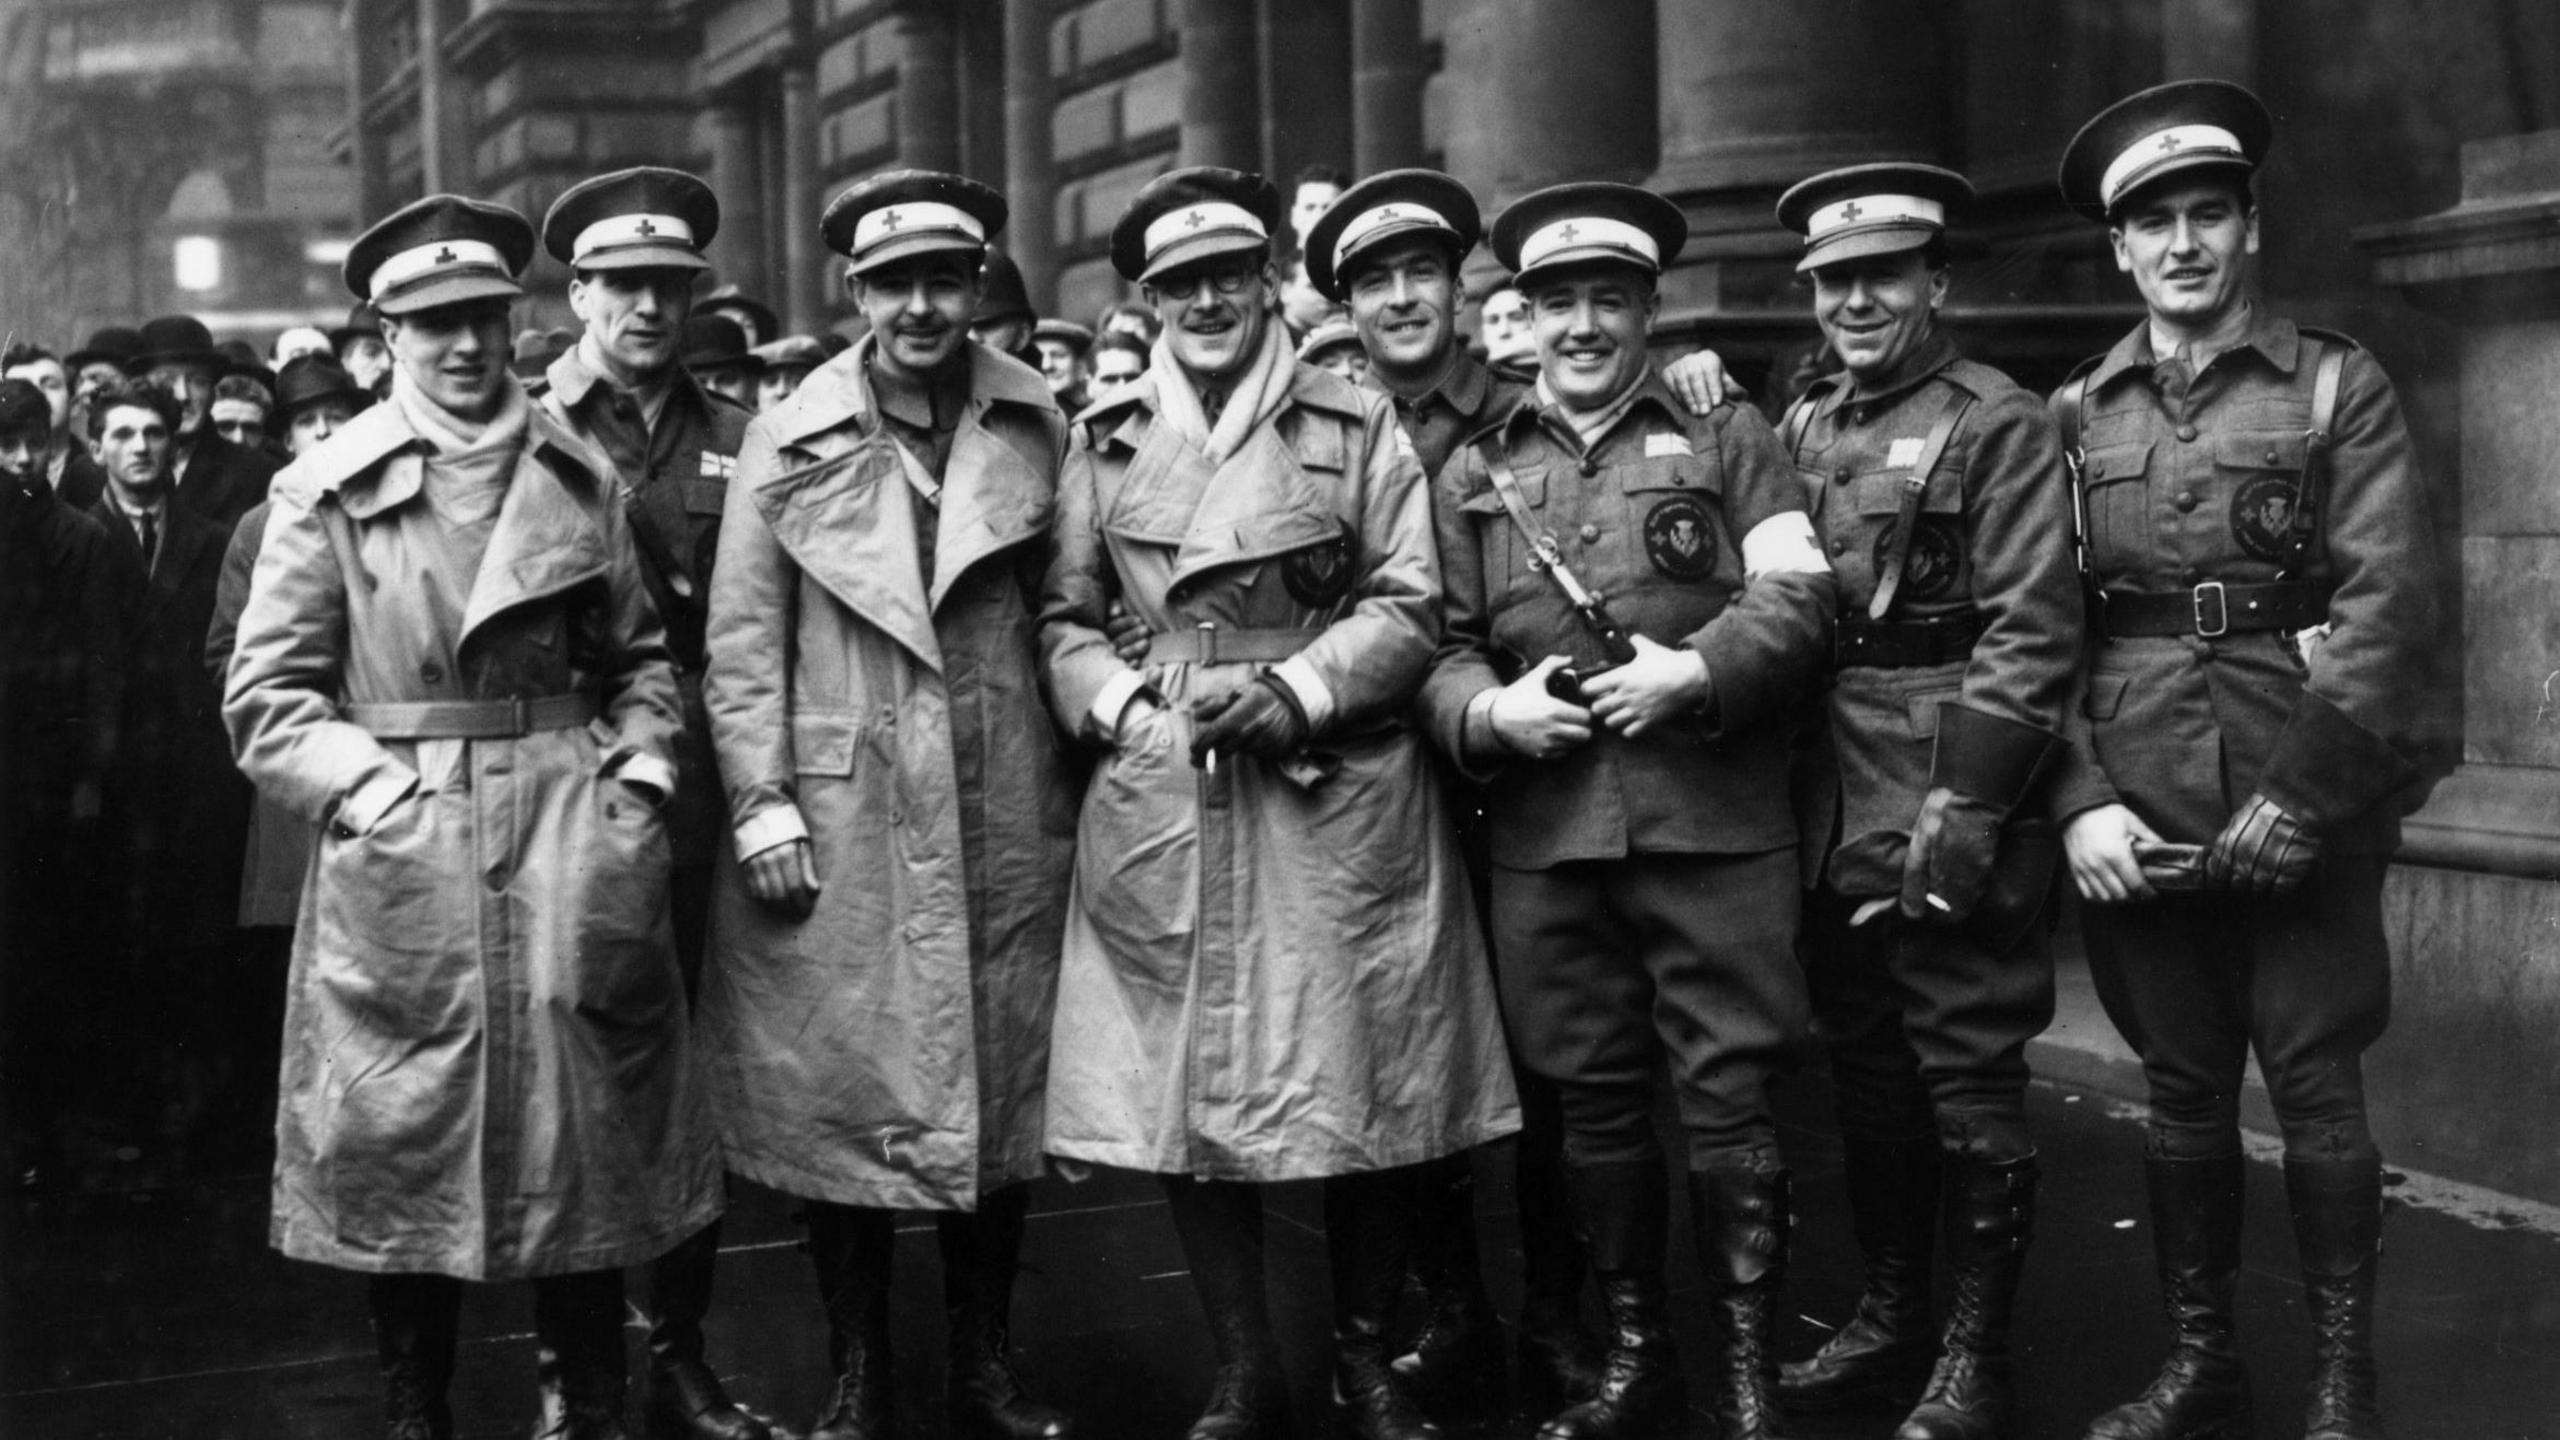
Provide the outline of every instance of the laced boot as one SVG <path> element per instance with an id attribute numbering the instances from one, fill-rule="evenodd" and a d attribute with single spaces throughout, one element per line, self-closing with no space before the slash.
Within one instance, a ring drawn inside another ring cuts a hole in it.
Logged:
<path id="1" fill-rule="evenodd" d="M 1865 1285 L 1852 1316 L 1811 1357 L 1781 1366 L 1778 1387 L 1781 1399 L 1792 1408 L 1815 1411 L 1869 1404 L 1897 1404 L 1916 1390 L 1937 1353 L 1930 1285 L 1931 1245 L 1938 1215 L 1941 1178 L 1940 1145 L 1934 1134 L 1914 1138 L 1847 1141 L 1843 1168 L 1853 1228 L 1864 1261 Z"/>
<path id="2" fill-rule="evenodd" d="M 2285 1174 L 2314 1338 L 2313 1371 L 2306 1414 L 2305 1440 L 2386 1440 L 2377 1397 L 2377 1376 L 2373 1345 L 2374 1296 L 2380 1249 L 2382 1186 L 2379 1160 L 2311 1161 L 2287 1160 Z"/>
<path id="3" fill-rule="evenodd" d="M 1668 1319 L 1664 1268 L 1668 1226 L 1668 1175 L 1659 1158 L 1640 1161 L 1568 1165 L 1566 1175 L 1595 1269 L 1609 1328 L 1608 1349 L 1594 1394 L 1547 1419 L 1537 1432 L 1540 1440 L 1648 1440 L 1675 1432 L 1684 1406 L 1684 1389 Z"/>
<path id="4" fill-rule="evenodd" d="M 1209 1403 L 1188 1433 L 1189 1440 L 1282 1440 L 1291 1433 L 1285 1380 L 1267 1310 L 1261 1195 L 1256 1185 L 1168 1176 L 1164 1181 L 1170 1210 L 1207 1317 L 1217 1361 Z"/>
<path id="5" fill-rule="evenodd" d="M 709 1311 L 719 1238 L 717 1221 L 655 1261 L 649 1271 L 649 1318 L 646 1416 L 651 1440 L 775 1440 L 771 1428 L 735 1405 L 704 1357 L 703 1323 Z"/>
<path id="6" fill-rule="evenodd" d="M 2173 1329 L 2172 1347 L 2160 1371 L 2140 1397 L 2095 1419 L 2084 1440 L 2247 1440 L 2252 1428 L 2252 1396 L 2236 1344 L 2234 1301 L 2238 1270 L 2246 1160 L 2233 1155 L 2208 1159 L 2147 1158 L 2145 1165 L 2165 1307 Z"/>
<path id="7" fill-rule="evenodd" d="M 1896 1432 L 1896 1440 L 2004 1440 L 2010 1435 L 2014 1401 L 2014 1363 L 2009 1340 L 2014 1301 L 2032 1229 L 2039 1168 L 2033 1155 L 2001 1163 L 1961 1156 L 1954 1158 L 1950 1185 L 1952 1204 L 1946 1231 L 1956 1290 L 1944 1333 L 1943 1352 L 1918 1403 Z"/>
<path id="8" fill-rule="evenodd" d="M 1384 1328 L 1399 1296 L 1413 1245 L 1416 1167 L 1328 1178 L 1323 1189 L 1336 1356 L 1332 1393 L 1335 1430 L 1347 1440 L 1434 1440 L 1442 1434 L 1401 1388 L 1390 1357 Z"/>
<path id="9" fill-rule="evenodd" d="M 889 1295 L 895 1219 L 893 1211 L 812 1201 L 807 1206 L 811 1251 L 829 1334 L 829 1356 L 836 1378 L 829 1399 L 807 1440 L 890 1440 L 894 1417 Z"/>
<path id="10" fill-rule="evenodd" d="M 950 1342 L 948 1399 L 951 1432 L 964 1440 L 1063 1440 L 1073 1432 L 1072 1420 L 1062 1411 L 1030 1399 L 1021 1386 L 1010 1361 L 1009 1308 L 1018 1265 L 1027 1204 L 1027 1189 L 1015 1184 L 984 1195 L 975 1213 L 946 1212 L 937 1215 L 937 1231 L 943 1260 Z"/>
<path id="11" fill-rule="evenodd" d="M 385 1384 L 386 1433 L 390 1440 L 452 1440 L 453 1426 L 447 1395 L 454 1368 L 461 1283 L 439 1275 L 377 1274 L 368 1278 L 368 1297 Z"/>
<path id="12" fill-rule="evenodd" d="M 1398 1378 L 1419 1401 L 1434 1412 L 1478 1414 L 1504 1391 L 1505 1369 L 1501 1330 L 1482 1280 L 1472 1157 L 1463 1153 L 1412 1168 L 1411 1199 L 1418 1225 L 1409 1269 L 1422 1294 L 1425 1313 L 1407 1351 L 1392 1362 Z"/>
<path id="13" fill-rule="evenodd" d="M 1792 1222 L 1789 1173 L 1773 1164 L 1766 1167 L 1728 1165 L 1690 1173 L 1691 1210 L 1714 1319 L 1716 1351 L 1712 1366 L 1718 1389 L 1713 1408 L 1724 1440 L 1783 1440 L 1786 1430 L 1771 1345 L 1775 1327 L 1775 1307 L 1787 1266 L 1789 1233 Z"/>
<path id="14" fill-rule="evenodd" d="M 533 1282 L 540 1410 L 534 1440 L 628 1440 L 624 1420 L 626 1373 L 622 1334 L 623 1282 L 619 1269 L 536 1277 Z"/>
<path id="15" fill-rule="evenodd" d="M 1523 1301 L 1517 1335 L 1516 1380 L 1518 1409 L 1529 1416 L 1545 1416 L 1592 1398 L 1599 1390 L 1604 1359 L 1601 1346 L 1583 1320 L 1582 1295 L 1590 1274 L 1590 1260 L 1575 1221 L 1561 1153 L 1560 1119 L 1555 1115 L 1552 1083 L 1524 1073 L 1520 1082 L 1524 1128 L 1516 1141 L 1515 1194 L 1523 1262 Z"/>

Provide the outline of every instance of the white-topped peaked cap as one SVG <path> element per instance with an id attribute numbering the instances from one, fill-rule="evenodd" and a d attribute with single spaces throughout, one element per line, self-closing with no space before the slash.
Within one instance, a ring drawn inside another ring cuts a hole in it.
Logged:
<path id="1" fill-rule="evenodd" d="M 1002 230 L 1010 213 L 1004 197 L 988 186 L 954 173 L 901 169 L 870 177 L 845 190 L 827 206 L 821 221 L 822 238 L 830 249 L 849 258 L 849 272 L 858 275 L 892 262 L 927 253 L 959 252 L 982 258 L 987 246 Z"/>
<path id="2" fill-rule="evenodd" d="M 2273 130 L 2272 118 L 2260 99 L 2243 86 L 2220 80 L 2188 80 L 2152 87 L 2114 103 L 2084 125 L 2065 149 L 2057 179 L 2067 204 L 2086 217 L 2105 224 L 2128 196 L 2158 180 L 2201 167 L 2218 167 L 2252 173 L 2263 161 Z"/>
<path id="3" fill-rule="evenodd" d="M 492 297 L 514 298 L 523 292 L 516 278 L 531 261 L 537 244 L 533 225 L 513 209 L 450 193 L 423 197 L 379 221 L 356 240 L 344 261 L 343 276 L 349 290 L 383 316 L 397 316 L 468 300 Z"/>
<path id="4" fill-rule="evenodd" d="M 1577 182 L 1548 187 L 1516 200 L 1497 217 L 1492 228 L 1492 247 L 1498 260 L 1513 273 L 1513 283 L 1525 290 L 1543 273 L 1578 264 L 1605 261 L 1631 265 L 1656 275 L 1679 255 L 1687 238 L 1686 215 L 1671 200 L 1637 187 L 1610 182 Z"/>
<path id="5" fill-rule="evenodd" d="M 1778 222 L 1806 238 L 1807 250 L 1796 268 L 1799 273 L 1836 262 L 1921 248 L 1945 233 L 1954 212 L 1974 197 L 1973 189 L 1961 174 L 1935 166 L 1912 163 L 1872 163 L 1840 168 L 1813 176 L 1788 189 L 1775 206 Z"/>
<path id="6" fill-rule="evenodd" d="M 721 218 L 717 199 L 706 183 L 685 171 L 644 165 L 586 179 L 562 194 L 546 213 L 541 229 L 545 252 L 576 270 L 659 268 L 699 270 L 711 268 L 702 253 L 716 235 Z"/>
<path id="7" fill-rule="evenodd" d="M 1220 255 L 1264 248 L 1279 230 L 1284 206 L 1277 190 L 1261 175 L 1219 167 L 1196 166 L 1167 171 L 1144 186 L 1112 229 L 1112 262 L 1124 279 L 1146 282 L 1174 269 Z"/>
<path id="8" fill-rule="evenodd" d="M 1307 232 L 1306 259 L 1310 282 L 1328 298 L 1340 303 L 1347 297 L 1349 275 L 1356 272 L 1360 257 L 1387 243 L 1420 234 L 1442 240 L 1452 252 L 1453 269 L 1476 247 L 1482 235 L 1481 213 L 1472 194 L 1452 176 L 1425 169 L 1399 169 L 1368 176 L 1341 194 Z"/>

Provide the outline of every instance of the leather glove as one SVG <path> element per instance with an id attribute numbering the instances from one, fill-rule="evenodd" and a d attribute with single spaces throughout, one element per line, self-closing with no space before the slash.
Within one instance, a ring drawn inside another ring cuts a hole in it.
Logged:
<path id="1" fill-rule="evenodd" d="M 2263 894 L 2284 894 L 2299 888 L 2317 865 L 2322 843 L 2304 821 L 2260 794 L 2251 794 L 2207 848 L 2204 859 L 2204 883 L 2206 889 Z"/>
<path id="2" fill-rule="evenodd" d="M 1959 792 L 1945 785 L 1929 789 L 1911 833 L 1904 869 L 1899 909 L 1907 918 L 1955 922 L 1968 918 L 1990 881 L 2006 808 Z"/>
<path id="3" fill-rule="evenodd" d="M 1127 664 L 1138 666 L 1145 664 L 1153 633 L 1144 620 L 1137 616 L 1120 600 L 1115 598 L 1109 602 L 1105 615 L 1104 634 L 1117 656 Z"/>
<path id="4" fill-rule="evenodd" d="M 1266 672 L 1249 685 L 1194 703 L 1194 734 L 1190 749 L 1191 764 L 1198 768 L 1212 751 L 1220 755 L 1243 754 L 1266 760 L 1282 760 L 1304 748 L 1312 729 L 1303 708 L 1284 682 Z"/>

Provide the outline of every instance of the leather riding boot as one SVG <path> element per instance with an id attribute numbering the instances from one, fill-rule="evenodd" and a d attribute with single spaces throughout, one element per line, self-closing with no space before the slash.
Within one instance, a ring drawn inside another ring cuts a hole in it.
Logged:
<path id="1" fill-rule="evenodd" d="M 1553 1083 L 1523 1072 L 1520 1081 L 1523 1128 L 1515 1142 L 1514 1189 L 1523 1262 L 1523 1300 L 1516 1340 L 1516 1407 L 1525 1415 L 1544 1416 L 1593 1397 L 1598 1392 L 1604 1360 L 1601 1345 L 1584 1321 L 1582 1297 L 1590 1276 L 1590 1261 L 1574 1216 L 1562 1154 L 1562 1125 Z"/>
<path id="2" fill-rule="evenodd" d="M 1210 1400 L 1188 1434 L 1190 1440 L 1281 1440 L 1290 1433 L 1285 1379 L 1269 1317 L 1266 1298 L 1261 1191 L 1256 1185 L 1167 1176 L 1163 1181 L 1172 1217 L 1210 1327 L 1217 1363 Z"/>
<path id="3" fill-rule="evenodd" d="M 2164 1302 L 2173 1332 L 2172 1347 L 2160 1371 L 2140 1397 L 2095 1419 L 2085 1440 L 2246 1440 L 2253 1424 L 2250 1385 L 2236 1345 L 2234 1298 L 2238 1276 L 2246 1161 L 2237 1154 L 2207 1159 L 2146 1158 L 2145 1167 Z"/>
<path id="4" fill-rule="evenodd" d="M 2039 1169 L 2033 1154 L 2002 1163 L 1959 1155 L 1949 1161 L 1947 1239 L 1955 1292 L 1944 1332 L 1942 1354 L 1918 1403 L 1896 1432 L 1896 1440 L 2007 1440 L 2014 1408 L 2014 1367 L 2010 1339 L 2014 1302 L 2032 1230 Z"/>
<path id="5" fill-rule="evenodd" d="M 623 1278 L 620 1269 L 537 1277 L 533 1281 L 540 1415 L 534 1432 L 535 1440 L 627 1440 L 624 1418 L 626 1371 L 622 1332 Z"/>
<path id="6" fill-rule="evenodd" d="M 1715 1353 L 1710 1365 L 1718 1387 L 1712 1408 L 1724 1440 L 1783 1440 L 1786 1430 L 1772 1351 L 1776 1302 L 1786 1273 L 1792 1219 L 1790 1173 L 1774 1164 L 1763 1167 L 1732 1165 L 1691 1172 L 1689 1192 L 1699 1255 L 1705 1275 L 1715 1333 Z"/>
<path id="7" fill-rule="evenodd" d="M 1018 1267 L 1028 1196 L 1024 1186 L 1015 1185 L 982 1194 L 977 1212 L 942 1212 L 935 1217 L 944 1273 L 949 1334 L 948 1392 L 950 1433 L 962 1440 L 1062 1440 L 1073 1433 L 1072 1421 L 1063 1411 L 1034 1401 L 1024 1392 L 1010 1362 L 1009 1307 Z"/>
<path id="8" fill-rule="evenodd" d="M 1465 1152 L 1413 1167 L 1409 1193 L 1417 1223 L 1410 1270 L 1422 1294 L 1425 1314 L 1408 1350 L 1393 1361 L 1396 1374 L 1422 1404 L 1434 1411 L 1477 1412 L 1498 1401 L 1504 1389 L 1505 1368 L 1501 1329 L 1484 1286 L 1475 1203 L 1474 1171 L 1471 1155 Z"/>
<path id="9" fill-rule="evenodd" d="M 1332 1394 L 1336 1431 L 1347 1440 L 1433 1440 L 1442 1433 L 1398 1386 L 1384 1330 L 1400 1293 L 1414 1238 L 1414 1169 L 1404 1168 L 1327 1178 L 1323 1188 L 1336 1355 Z"/>
<path id="10" fill-rule="evenodd" d="M 1638 1161 L 1567 1165 L 1566 1177 L 1599 1284 L 1611 1334 L 1596 1393 L 1548 1418 L 1537 1431 L 1539 1440 L 1646 1440 L 1676 1432 L 1684 1405 L 1684 1389 L 1668 1319 L 1664 1270 L 1669 1220 L 1668 1174 L 1659 1158 Z"/>
<path id="11" fill-rule="evenodd" d="M 889 1440 L 894 1422 L 892 1361 L 889 1303 L 895 1213 L 889 1210 L 812 1201 L 806 1206 L 812 1256 L 829 1334 L 829 1358 L 837 1378 L 825 1407 L 808 1440 Z"/>
<path id="12" fill-rule="evenodd" d="M 2313 1370 L 2306 1415 L 2305 1440 L 2383 1440 L 2373 1345 L 2374 1297 L 2380 1251 L 2382 1180 L 2379 1160 L 2308 1161 L 2288 1159 L 2285 1174 L 2314 1339 Z"/>
<path id="13" fill-rule="evenodd" d="M 392 1440 L 451 1440 L 454 1431 L 447 1395 L 455 1364 L 461 1282 L 441 1275 L 378 1274 L 368 1277 L 368 1298 L 385 1383 L 387 1435 Z"/>
<path id="14" fill-rule="evenodd" d="M 703 1322 L 709 1311 L 720 1229 L 717 1220 L 655 1261 L 649 1269 L 649 1318 L 646 1416 L 651 1440 L 775 1440 L 771 1428 L 737 1407 L 704 1357 Z"/>
<path id="15" fill-rule="evenodd" d="M 1898 1404 L 1918 1389 L 1938 1351 L 1932 1320 L 1930 1268 L 1941 1181 L 1940 1142 L 1934 1134 L 1894 1140 L 1849 1139 L 1845 1144 L 1844 1173 L 1853 1231 L 1861 1251 L 1866 1276 L 1853 1316 L 1810 1357 L 1780 1367 L 1779 1395 L 1792 1409 L 1821 1410 L 1871 1403 Z"/>

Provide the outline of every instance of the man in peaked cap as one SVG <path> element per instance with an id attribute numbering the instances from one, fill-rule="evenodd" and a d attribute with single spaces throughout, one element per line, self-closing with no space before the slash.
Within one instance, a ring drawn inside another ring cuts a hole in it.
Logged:
<path id="1" fill-rule="evenodd" d="M 720 205 L 707 185 L 687 172 L 661 167 L 633 167 L 589 178 L 569 188 L 553 203 L 540 228 L 544 250 L 570 270 L 569 301 L 583 329 L 531 388 L 550 417 L 609 457 L 624 486 L 627 519 L 647 588 L 666 629 L 685 709 L 676 792 L 666 817 L 673 850 L 672 912 L 677 952 L 689 995 L 699 992 L 723 807 L 701 690 L 711 572 L 726 493 L 751 411 L 698 384 L 680 361 L 696 280 L 711 268 L 703 253 L 720 227 Z M 649 1276 L 649 1408 L 654 1432 L 708 1440 L 770 1440 L 772 1430 L 737 1407 L 704 1357 L 703 1323 L 710 1305 L 720 1230 L 715 1223 L 656 1261 Z"/>
<path id="2" fill-rule="evenodd" d="M 727 793 L 734 865 L 725 866 L 701 1015 L 728 1155 L 736 1171 L 803 1200 L 837 1383 L 812 1434 L 822 1440 L 888 1436 L 891 1424 L 890 1263 L 898 1211 L 933 1211 L 949 1317 L 949 1414 L 954 1433 L 1028 1440 L 1071 1434 L 1071 1417 L 1025 1396 L 1010 1362 L 1009 1317 L 1031 1179 L 1044 1172 L 1041 1120 L 1061 924 L 1069 879 L 1071 782 L 1038 695 L 1031 608 L 1065 428 L 1036 372 L 969 339 L 986 249 L 1007 216 L 1001 195 L 959 175 L 902 170 L 861 181 L 831 203 L 819 224 L 871 332 L 751 424 L 728 500 L 713 583 L 707 704 Z"/>
<path id="3" fill-rule="evenodd" d="M 623 1433 L 622 1267 L 652 1260 L 705 1230 L 723 1205 L 718 1152 L 689 1048 L 681 975 L 668 927 L 666 801 L 673 794 L 684 707 L 612 461 L 533 404 L 507 368 L 510 303 L 538 241 L 513 210 L 438 194 L 394 212 L 357 239 L 345 262 L 349 288 L 377 309 L 396 367 L 390 396 L 291 466 L 279 483 L 229 669 L 225 713 L 241 770 L 322 834 L 293 947 L 272 1233 L 286 1255 L 367 1273 L 393 1434 L 447 1435 L 460 1280 L 532 1280 L 544 1435 L 609 1440 Z"/>
<path id="4" fill-rule="evenodd" d="M 1402 1286 L 1422 1166 L 1517 1129 L 1516 1104 L 1454 830 L 1422 739 L 1401 723 L 1439 631 L 1439 588 L 1422 470 L 1382 398 L 1294 359 L 1273 308 L 1281 198 L 1260 175 L 1193 166 L 1151 180 L 1113 228 L 1112 259 L 1164 322 L 1147 376 L 1086 413 L 1065 472 L 1043 615 L 1043 652 L 1060 723 L 1105 752 L 1077 831 L 1085 866 L 1060 972 L 1059 1046 L 1053 1055 L 1048 1145 L 1055 1154 L 1158 1173 L 1210 1325 L 1219 1368 L 1195 1438 L 1278 1434 L 1283 1387 L 1268 1317 L 1260 1242 L 1264 1182 L 1322 1177 L 1332 1280 L 1337 1420 L 1347 1435 L 1408 1440 L 1436 1434 L 1394 1377 L 1384 1331 Z M 1124 660 L 1104 632 L 1115 595 L 1151 633 L 1142 662 Z"/>
<path id="5" fill-rule="evenodd" d="M 1853 1225 L 1866 1260 L 1867 1288 L 1855 1314 L 1811 1359 L 1785 1367 L 1781 1394 L 1804 1409 L 1869 1399 L 1905 1404 L 1938 1353 L 1929 1275 L 1941 1185 L 1957 1295 L 1934 1376 L 1898 1434 L 1904 1440 L 1988 1440 L 2008 1434 L 2013 1397 L 2008 1322 L 2032 1219 L 2038 1169 L 2023 1117 L 2024 1047 L 2050 1020 L 2054 995 L 2046 905 L 2060 846 L 2043 802 L 2082 634 L 2060 448 L 2039 398 L 1959 354 L 1937 322 L 1949 285 L 1946 228 L 1973 191 L 1960 174 L 1924 164 L 1865 164 L 1819 174 L 1789 189 L 1776 206 L 1779 222 L 1803 237 L 1815 317 L 1846 371 L 1799 398 L 1781 427 L 1838 581 L 1833 678 L 1806 790 L 1814 792 L 1802 839 L 1809 886 L 1807 978 L 1820 1033 L 1830 1047 Z"/>
<path id="6" fill-rule="evenodd" d="M 1653 1073 L 1667 1050 L 1687 1131 L 1689 1194 L 1719 1333 L 1712 1404 L 1729 1438 L 1778 1434 L 1770 1345 L 1774 1298 L 1785 1266 L 1788 1194 L 1765 1089 L 1786 1067 L 1804 1028 L 1784 719 L 1816 671 L 1827 637 L 1834 589 L 1796 483 L 1766 423 L 1746 406 L 1690 414 L 1649 366 L 1646 348 L 1660 272 L 1686 241 L 1686 218 L 1667 199 L 1624 185 L 1574 183 L 1527 195 L 1497 218 L 1492 245 L 1531 303 L 1542 368 L 1533 391 L 1449 459 L 1434 502 L 1448 593 L 1448 627 L 1420 708 L 1446 754 L 1487 788 L 1495 959 L 1520 1062 L 1561 1087 L 1568 1187 L 1609 1312 L 1611 1345 L 1599 1393 L 1544 1422 L 1550 1440 L 1648 1435 L 1680 1412 L 1681 1383 L 1666 1312 L 1668 1165 L 1651 1126 Z"/>
<path id="7" fill-rule="evenodd" d="M 2114 258 L 2144 298 L 2146 321 L 2068 380 L 2053 402 L 2077 470 L 2094 633 L 2073 749 L 2056 795 L 2069 865 L 2083 896 L 2090 967 L 2110 1017 L 2142 1058 L 2151 1101 L 2145 1166 L 2174 1348 L 2149 1390 L 2091 1426 L 2097 1440 L 2174 1437 L 2247 1427 L 2251 1397 L 2233 1334 L 2244 1175 L 2237 1080 L 2247 1055 L 2257 1055 L 2285 1146 L 2285 1179 L 2316 1343 L 2306 1431 L 2321 1440 L 2380 1436 L 2371 1331 L 2382 1200 L 2381 1165 L 2367 1119 L 2359 1057 L 2387 1023 L 2389 958 L 2378 900 L 2406 786 L 2417 773 L 2421 697 L 2440 595 L 2430 511 L 2390 380 L 2355 341 L 2270 315 L 2251 295 L 2260 220 L 2250 182 L 2273 128 L 2256 96 L 2227 82 L 2190 80 L 2131 95 L 2084 125 L 2063 156 L 2059 186 L 2074 210 L 2107 226 Z"/>
<path id="8" fill-rule="evenodd" d="M 175 439 L 176 498 L 197 514 L 213 521 L 226 534 L 246 510 L 265 497 L 268 483 L 279 462 L 259 448 L 236 444 L 220 435 L 208 420 L 215 386 L 228 366 L 205 325 L 194 317 L 179 315 L 156 318 L 141 326 L 133 368 L 178 398 L 182 415 Z"/>

